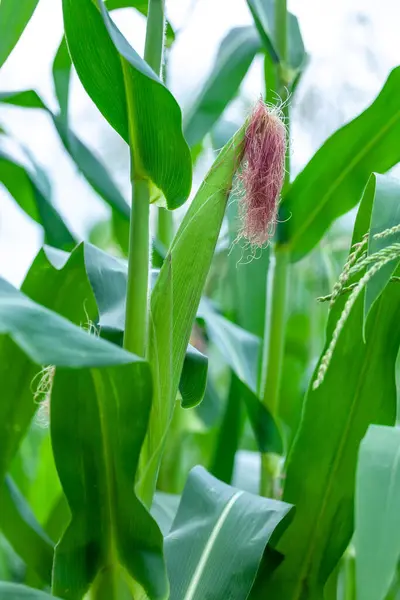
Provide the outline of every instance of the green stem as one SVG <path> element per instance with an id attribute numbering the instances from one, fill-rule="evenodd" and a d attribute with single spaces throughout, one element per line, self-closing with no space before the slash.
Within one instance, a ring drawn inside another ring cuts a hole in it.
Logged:
<path id="1" fill-rule="evenodd" d="M 279 407 L 280 389 L 284 351 L 289 266 L 290 260 L 289 252 L 285 247 L 275 246 L 274 261 L 271 260 L 268 282 L 269 297 L 267 298 L 260 392 L 263 404 L 268 408 L 275 419 L 279 416 Z M 289 120 L 288 91 L 283 80 L 282 74 L 287 60 L 288 48 L 287 25 L 288 21 L 287 6 L 287 0 L 275 0 L 275 36 L 277 47 L 281 62 L 276 71 L 275 85 L 283 103 L 282 109 L 286 126 L 289 132 Z M 266 496 L 275 495 L 275 486 L 279 468 L 279 462 L 276 456 L 269 454 L 261 455 L 260 494 Z M 283 192 L 285 192 L 290 180 L 290 148 L 288 143 L 286 158 L 286 171 Z M 267 62 L 266 67 L 270 67 Z"/>
<path id="2" fill-rule="evenodd" d="M 270 264 L 269 288 L 273 290 L 268 303 L 270 307 L 266 315 L 265 334 L 264 339 L 269 343 L 264 343 L 263 366 L 264 364 L 263 374 L 264 378 L 262 382 L 262 400 L 274 417 L 278 416 L 279 406 L 279 392 L 281 377 L 281 371 L 284 348 L 284 335 L 286 315 L 286 301 L 288 281 L 289 252 L 282 247 L 275 250 L 275 264 Z"/>
<path id="3" fill-rule="evenodd" d="M 148 17 L 148 27 L 145 46 L 145 59 L 155 72 L 162 80 L 162 66 L 164 43 L 165 17 L 165 0 L 149 0 Z M 172 213 L 161 207 L 157 210 L 157 239 L 162 243 L 167 251 L 173 238 L 173 220 Z"/>
<path id="4" fill-rule="evenodd" d="M 145 45 L 144 58 L 148 64 L 159 77 L 160 74 L 163 56 L 164 42 L 165 14 L 165 0 L 149 0 L 148 7 L 147 25 Z"/>
<path id="5" fill-rule="evenodd" d="M 150 208 L 149 197 L 149 184 L 147 180 L 132 180 L 132 204 L 130 230 L 128 272 L 125 330 L 124 339 L 124 348 L 144 358 L 146 349 L 147 327 L 148 282 L 149 262 L 149 212 Z"/>
<path id="6" fill-rule="evenodd" d="M 149 228 L 150 204 L 149 181 L 140 177 L 135 164 L 134 147 L 133 111 L 130 79 L 126 72 L 126 66 L 123 62 L 123 67 L 127 97 L 131 147 L 131 168 L 132 204 L 130 224 L 127 291 L 124 348 L 144 358 L 146 351 L 146 347 L 148 320 L 148 290 L 149 268 Z M 165 7 L 165 0 L 149 0 L 145 48 L 144 58 L 151 68 L 159 75 L 162 63 L 164 39 Z"/>

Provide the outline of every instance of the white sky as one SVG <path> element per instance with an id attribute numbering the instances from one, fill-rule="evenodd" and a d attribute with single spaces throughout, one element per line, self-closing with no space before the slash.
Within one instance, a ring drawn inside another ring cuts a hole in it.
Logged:
<path id="1" fill-rule="evenodd" d="M 294 0 L 289 5 L 299 17 L 305 43 L 311 59 L 300 88 L 293 111 L 292 143 L 294 168 L 297 172 L 330 133 L 369 104 L 379 90 L 391 69 L 400 63 L 400 37 L 397 32 L 400 19 L 400 3 L 394 0 Z M 175 45 L 170 62 L 170 86 L 184 108 L 189 106 L 212 64 L 219 43 L 230 28 L 252 22 L 245 0 L 166 0 L 171 21 L 178 27 L 185 26 Z M 39 111 L 29 111 L 0 106 L 0 123 L 33 152 L 37 161 L 49 174 L 53 185 L 54 201 L 74 231 L 82 238 L 94 223 L 108 215 L 107 209 L 81 177 L 62 149 L 47 117 Z M 14 52 L 0 71 L 0 91 L 35 88 L 51 106 L 55 107 L 51 76 L 51 63 L 62 34 L 61 0 L 40 0 L 38 9 Z M 42 241 L 41 229 L 26 217 L 4 190 L 0 188 L 0 275 L 19 285 Z M 100 116 L 75 77 L 73 81 L 71 110 L 74 129 L 108 163 L 113 176 L 128 198 L 128 153 L 123 143 Z M 142 52 L 144 41 L 144 20 L 129 9 L 116 13 L 116 21 L 137 51 Z M 259 96 L 262 87 L 260 63 L 256 61 L 243 87 L 242 97 L 251 102 Z M 233 111 L 240 112 L 244 103 L 239 101 Z"/>

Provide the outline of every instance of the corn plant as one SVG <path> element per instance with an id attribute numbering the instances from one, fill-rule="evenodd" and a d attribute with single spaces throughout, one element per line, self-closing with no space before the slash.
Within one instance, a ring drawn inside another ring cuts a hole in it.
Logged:
<path id="1" fill-rule="evenodd" d="M 0 181 L 28 215 L 42 225 L 45 241 L 19 290 L 0 278 L 0 528 L 2 533 L 0 598 L 199 600 L 206 599 L 389 600 L 399 595 L 400 534 L 396 507 L 400 497 L 395 367 L 400 341 L 400 188 L 397 180 L 384 174 L 400 160 L 399 68 L 393 70 L 378 97 L 367 110 L 328 139 L 293 182 L 290 171 L 290 103 L 307 62 L 297 18 L 288 11 L 285 0 L 247 2 L 255 26 L 233 29 L 223 42 L 210 76 L 185 116 L 164 81 L 163 56 L 176 34 L 166 21 L 164 0 L 62 0 L 64 34 L 52 67 L 58 110 L 54 113 L 34 90 L 0 92 L 0 102 L 47 112 L 67 152 L 92 187 L 111 208 L 111 225 L 118 256 L 76 239 L 53 204 L 49 179 L 26 148 L 23 163 L 0 145 Z M 321 315 L 329 304 L 325 346 L 317 362 L 311 350 L 310 334 L 292 326 L 296 285 L 302 286 L 304 256 L 317 265 L 315 251 L 332 223 L 359 203 L 348 257 L 322 297 L 306 296 L 306 312 Z M 131 201 L 122 195 L 105 166 L 70 127 L 69 88 L 72 64 L 89 97 L 130 149 Z M 257 53 L 264 54 L 265 93 L 235 132 L 222 116 Z M 0 0 L 0 65 L 7 59 L 38 3 Z M 110 16 L 114 8 L 136 8 L 148 18 L 144 58 L 131 47 Z M 192 167 L 207 139 L 220 151 L 174 233 L 173 211 L 187 203 L 192 184 Z M 251 448 L 260 465 L 250 487 L 237 475 L 241 448 Z M 149 221 L 151 205 L 157 206 L 157 226 L 152 239 Z M 220 233 L 227 222 L 228 243 Z"/>

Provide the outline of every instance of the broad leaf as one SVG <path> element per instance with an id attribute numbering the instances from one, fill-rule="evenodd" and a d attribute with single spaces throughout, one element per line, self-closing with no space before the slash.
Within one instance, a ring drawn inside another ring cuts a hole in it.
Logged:
<path id="1" fill-rule="evenodd" d="M 392 427 L 370 426 L 361 444 L 358 463 L 355 514 L 355 531 L 357 594 L 358 600 L 382 600 L 386 598 L 395 575 L 400 555 L 400 516 L 398 508 L 400 501 L 400 464 L 399 460 L 400 444 L 400 429 Z"/>
<path id="2" fill-rule="evenodd" d="M 365 343 L 362 330 L 364 306 L 363 293 L 357 300 L 345 322 L 324 379 L 320 386 L 315 390 L 310 386 L 306 399 L 300 426 L 289 457 L 283 499 L 296 505 L 296 517 L 278 545 L 278 550 L 285 555 L 285 560 L 273 576 L 270 591 L 272 599 L 299 600 L 304 597 L 318 598 L 323 596 L 323 587 L 347 546 L 353 532 L 353 505 L 357 457 L 359 445 L 370 423 L 390 425 L 394 423 L 396 408 L 395 364 L 400 342 L 400 322 L 398 316 L 398 308 L 400 301 L 400 286 L 390 283 L 373 305 L 366 327 Z M 356 222 L 353 243 L 359 242 L 368 230 L 372 211 L 371 198 L 367 194 L 361 203 Z M 327 330 L 327 345 L 331 340 L 333 331 L 342 312 L 347 298 L 340 295 L 331 309 Z"/>
<path id="3" fill-rule="evenodd" d="M 287 526 L 291 506 L 281 502 L 262 498 L 231 487 L 217 480 L 200 467 L 195 467 L 189 476 L 171 531 L 165 540 L 165 551 L 171 587 L 170 600 L 204 600 L 204 598 L 229 598 L 233 600 L 244 600 L 248 597 L 265 549 L 272 535 L 278 528 Z"/>
<path id="4" fill-rule="evenodd" d="M 137 469 L 141 446 L 145 436 L 151 401 L 151 378 L 146 363 L 116 367 L 88 371 L 78 370 L 72 379 L 69 370 L 57 369 L 51 400 L 51 426 L 53 451 L 59 475 L 72 515 L 71 522 L 56 548 L 53 578 L 53 591 L 68 599 L 80 598 L 97 576 L 96 586 L 109 589 L 110 597 L 114 586 L 129 589 L 132 585 L 126 572 L 143 586 L 150 598 L 163 599 L 167 597 L 168 584 L 163 566 L 162 547 L 162 536 L 156 524 L 134 492 L 134 475 Z"/>
<path id="5" fill-rule="evenodd" d="M 192 328 L 217 241 L 234 175 L 241 158 L 245 126 L 243 126 L 221 152 L 205 179 L 188 210 L 177 233 L 152 291 L 151 310 L 153 314 L 163 314 L 165 299 L 169 297 L 171 287 L 173 296 L 172 313 L 172 343 L 169 349 L 171 361 L 169 396 L 163 397 L 163 424 L 160 423 L 160 414 L 152 413 L 149 426 L 149 436 L 153 440 L 152 444 L 154 460 L 160 460 L 160 449 L 163 444 L 170 421 Z M 156 353 L 157 338 L 150 338 L 151 352 Z M 171 277 L 166 277 L 165 272 L 171 273 Z M 161 348 L 165 351 L 166 346 L 162 344 Z M 201 246 L 202 252 L 197 251 Z M 154 466 L 154 473 L 158 472 Z M 148 460 L 153 460 L 149 455 Z"/>
<path id="6" fill-rule="evenodd" d="M 281 206 L 278 233 L 280 243 L 290 246 L 293 261 L 299 260 L 311 250 L 319 241 L 335 219 L 352 209 L 357 203 L 372 171 L 384 173 L 400 161 L 400 148 L 398 142 L 400 131 L 400 108 L 396 99 L 400 93 L 400 66 L 392 71 L 376 100 L 359 116 L 336 132 L 327 140 L 297 177 L 287 193 Z"/>
<path id="7" fill-rule="evenodd" d="M 11 393 L 16 385 L 25 403 L 12 406 L 10 393 L 1 405 L 6 407 L 5 428 L 1 440 L 1 468 L 5 469 L 15 449 L 14 424 L 19 415 L 15 410 L 24 408 L 28 402 L 33 364 L 57 366 L 51 397 L 51 419 L 52 443 L 57 470 L 72 513 L 71 523 L 57 547 L 53 577 L 53 589 L 64 597 L 73 599 L 81 597 L 104 567 L 108 567 L 103 581 L 101 574 L 97 582 L 102 584 L 121 579 L 121 585 L 130 585 L 130 576 L 140 583 L 151 599 L 163 599 L 167 596 L 168 584 L 163 566 L 162 537 L 156 524 L 134 493 L 134 480 L 141 447 L 145 436 L 152 395 L 151 375 L 148 365 L 120 348 L 85 332 L 60 316 L 35 303 L 4 281 L 0 279 L 0 322 L 2 366 L 12 359 Z M 7 405 L 11 410 L 11 418 L 7 415 Z"/>
<path id="8" fill-rule="evenodd" d="M 190 108 L 184 122 L 185 137 L 191 147 L 196 146 L 212 128 L 224 111 L 227 106 L 237 94 L 241 83 L 249 68 L 256 54 L 260 49 L 260 41 L 257 31 L 252 27 L 239 27 L 230 31 L 221 44 L 211 73 L 205 83 L 199 95 Z"/>
<path id="9" fill-rule="evenodd" d="M 2 0 L 0 3 L 0 67 L 3 65 L 17 43 L 24 30 L 35 10 L 39 0 L 25 0 L 17 5 L 14 0 Z"/>
<path id="10" fill-rule="evenodd" d="M 101 112 L 123 139 L 131 144 L 134 155 L 136 175 L 149 177 L 165 196 L 169 209 L 177 208 L 187 199 L 191 186 L 191 156 L 182 133 L 181 111 L 173 96 L 139 55 L 132 49 L 110 18 L 102 0 L 63 0 L 64 25 L 69 49 L 79 77 L 87 92 Z"/>

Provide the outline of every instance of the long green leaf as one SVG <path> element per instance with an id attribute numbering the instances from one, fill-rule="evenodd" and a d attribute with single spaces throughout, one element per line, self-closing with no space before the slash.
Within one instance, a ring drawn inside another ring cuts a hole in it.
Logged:
<path id="1" fill-rule="evenodd" d="M 160 285 L 152 292 L 149 316 L 149 330 L 148 359 L 152 368 L 154 387 L 153 400 L 147 434 L 141 457 L 142 462 L 138 488 L 144 501 L 150 506 L 154 495 L 161 458 L 165 445 L 168 428 L 173 414 L 174 402 L 171 402 L 173 391 L 172 373 L 173 357 L 171 351 L 173 340 L 173 295 L 171 258 L 167 257 L 165 267 L 159 277 Z M 163 294 L 161 300 L 159 294 Z"/>
<path id="2" fill-rule="evenodd" d="M 355 119 L 333 134 L 323 145 L 295 180 L 284 199 L 281 207 L 278 234 L 280 243 L 290 246 L 293 261 L 299 260 L 315 246 L 335 219 L 352 209 L 357 203 L 372 171 L 384 173 L 400 161 L 400 148 L 398 142 L 400 131 L 400 109 L 397 100 L 400 93 L 400 66 L 392 71 L 380 93 L 371 106 Z"/>
<path id="3" fill-rule="evenodd" d="M 226 362 L 231 368 L 238 379 L 242 382 L 243 386 L 235 386 L 237 392 L 239 391 L 246 406 L 248 414 L 260 451 L 281 454 L 283 450 L 282 438 L 276 423 L 269 412 L 257 396 L 257 384 L 258 370 L 261 348 L 261 340 L 256 336 L 244 330 L 215 312 L 208 301 L 203 299 L 197 314 L 205 320 L 208 334 L 220 351 Z"/>
<path id="4" fill-rule="evenodd" d="M 237 94 L 241 83 L 261 45 L 257 31 L 252 27 L 239 27 L 229 32 L 221 44 L 212 71 L 200 93 L 189 110 L 184 122 L 185 136 L 191 148 L 199 143 L 215 124 L 227 106 Z"/>
<path id="5" fill-rule="evenodd" d="M 65 37 L 63 37 L 56 54 L 53 64 L 53 78 L 55 90 L 60 110 L 60 114 L 68 119 L 68 105 L 70 81 L 71 69 L 72 63 L 69 55 Z M 122 8 L 135 8 L 141 13 L 146 16 L 149 2 L 141 0 L 106 0 L 105 4 L 109 11 Z M 174 32 L 170 24 L 171 23 L 167 23 L 166 32 L 166 39 L 168 47 L 172 44 L 175 38 Z"/>
<path id="6" fill-rule="evenodd" d="M 243 385 L 233 371 L 231 378 L 228 395 L 225 406 L 225 410 L 218 428 L 217 437 L 209 470 L 218 480 L 231 484 L 234 470 L 236 453 L 239 447 L 241 436 L 243 432 L 243 416 L 242 403 Z"/>
<path id="7" fill-rule="evenodd" d="M 2 146 L 0 139 L 0 181 L 23 210 L 35 221 L 43 227 L 46 243 L 59 248 L 70 249 L 75 245 L 74 237 L 67 227 L 62 218 L 53 204 L 50 184 L 45 174 L 41 168 L 33 163 L 31 157 L 27 158 L 26 164 L 23 163 Z"/>
<path id="8" fill-rule="evenodd" d="M 152 413 L 149 425 L 149 437 L 152 441 L 152 448 L 148 450 L 148 461 L 155 465 L 159 463 L 164 440 L 170 421 L 190 336 L 206 278 L 208 273 L 221 226 L 234 175 L 241 157 L 245 126 L 243 126 L 221 152 L 205 179 L 188 210 L 175 237 L 152 292 L 151 306 L 153 314 L 161 314 L 164 309 L 164 297 L 169 297 L 171 285 L 173 295 L 172 318 L 172 345 L 168 349 L 172 363 L 171 364 L 169 395 L 162 398 L 163 404 L 163 423 L 160 423 L 160 415 Z M 157 352 L 158 339 L 152 333 L 150 339 L 151 352 L 155 355 L 168 350 L 162 342 Z M 171 278 L 164 276 L 166 271 L 171 272 Z M 153 472 L 155 477 L 157 470 L 154 465 Z"/>
<path id="9" fill-rule="evenodd" d="M 164 195 L 170 209 L 177 208 L 187 199 L 191 186 L 191 156 L 182 133 L 181 111 L 173 96 L 150 68 L 131 47 L 111 20 L 102 0 L 63 0 L 64 25 L 68 44 L 74 65 L 85 89 L 100 111 L 126 142 L 131 143 L 134 153 L 135 167 L 139 175 L 148 176 Z M 130 113 L 128 122 L 128 104 Z"/>
<path id="10" fill-rule="evenodd" d="M 279 526 L 283 528 L 287 525 L 291 506 L 281 502 L 265 499 L 233 488 L 217 480 L 200 467 L 195 467 L 189 476 L 173 526 L 165 541 L 165 551 L 171 587 L 170 600 L 203 600 L 207 598 L 229 598 L 233 600 L 245 600 L 250 592 L 265 548 L 274 532 Z"/>
<path id="11" fill-rule="evenodd" d="M 400 554 L 400 516 L 398 508 L 400 500 L 400 428 L 371 426 L 361 444 L 358 463 L 355 514 L 355 531 L 357 594 L 358 600 L 382 600 L 386 598 L 395 575 Z"/>
<path id="12" fill-rule="evenodd" d="M 26 395 L 30 388 L 32 363 L 57 366 L 51 397 L 52 444 L 58 473 L 72 513 L 72 520 L 56 551 L 53 588 L 65 598 L 81 598 L 102 568 L 107 567 L 103 583 L 113 585 L 120 579 L 130 586 L 130 576 L 139 582 L 151 599 L 164 599 L 167 595 L 168 585 L 163 564 L 161 534 L 156 524 L 134 493 L 133 484 L 141 446 L 146 432 L 152 392 L 150 369 L 146 363 L 116 346 L 89 334 L 58 315 L 35 303 L 4 281 L 0 279 L 0 324 L 1 342 L 8 341 L 9 347 L 1 346 L 0 351 L 15 347 L 19 349 L 19 362 L 13 364 L 13 377 L 10 382 Z M 7 444 L 7 438 L 13 439 L 12 422 L 6 419 L 5 436 L 1 436 L 1 468 L 6 467 L 15 443 Z M 2 364 L 7 358 L 2 353 Z"/>
<path id="13" fill-rule="evenodd" d="M 0 528 L 2 532 L 28 567 L 33 568 L 44 584 L 50 585 L 53 560 L 53 544 L 43 530 L 33 514 L 27 502 L 11 478 L 8 475 L 0 488 Z"/>
<path id="14" fill-rule="evenodd" d="M 50 600 L 55 598 L 55 596 L 50 595 L 42 591 L 28 587 L 23 585 L 12 583 L 0 582 L 0 598 L 3 600 Z"/>
<path id="15" fill-rule="evenodd" d="M 2 0 L 0 3 L 0 67 L 3 65 L 17 43 L 24 30 L 35 10 L 39 0 L 25 0 L 17 5 L 14 0 Z"/>
<path id="16" fill-rule="evenodd" d="M 56 58 L 58 67 L 57 76 L 57 93 L 60 97 L 61 112 L 55 115 L 34 90 L 25 90 L 14 92 L 0 92 L 0 101 L 14 106 L 45 110 L 52 120 L 58 134 L 64 147 L 80 171 L 95 191 L 114 209 L 126 220 L 129 221 L 130 211 L 129 205 L 122 195 L 102 162 L 79 138 L 68 125 L 66 112 L 67 108 L 65 104 L 68 100 L 64 97 L 68 92 L 68 84 L 62 66 L 64 49 L 60 57 Z"/>
<path id="17" fill-rule="evenodd" d="M 357 457 L 360 442 L 371 422 L 388 425 L 394 423 L 396 409 L 395 364 L 400 342 L 400 322 L 398 318 L 398 308 L 400 301 L 400 287 L 390 283 L 373 305 L 366 326 L 365 343 L 362 330 L 364 307 L 364 298 L 360 296 L 351 311 L 338 338 L 337 344 L 323 382 L 316 390 L 309 389 L 300 426 L 289 457 L 283 499 L 296 505 L 296 515 L 292 525 L 284 535 L 278 548 L 286 557 L 272 578 L 271 599 L 299 600 L 305 597 L 315 599 L 323 597 L 323 587 L 348 544 L 353 530 L 353 503 Z M 353 241 L 358 243 L 369 229 L 371 219 L 373 196 L 368 194 L 363 197 L 357 217 Z M 331 339 L 333 331 L 347 300 L 341 295 L 332 307 L 327 328 L 327 344 Z"/>
<path id="18" fill-rule="evenodd" d="M 56 549 L 53 578 L 53 589 L 55 593 L 69 599 L 81 598 L 97 575 L 95 586 L 107 588 L 110 599 L 119 597 L 117 590 L 131 587 L 130 579 L 125 575 L 125 570 L 144 587 L 151 599 L 167 599 L 168 584 L 163 566 L 162 547 L 162 536 L 156 524 L 135 494 L 133 485 L 141 448 L 145 435 L 151 403 L 151 375 L 144 362 L 122 368 L 112 367 L 88 371 L 78 370 L 72 379 L 69 371 L 60 369 L 56 373 L 51 400 L 51 426 L 53 450 L 57 468 L 72 514 L 72 520 Z"/>

